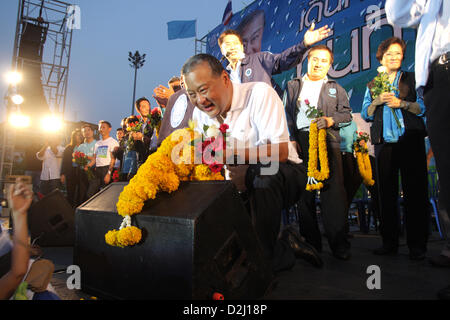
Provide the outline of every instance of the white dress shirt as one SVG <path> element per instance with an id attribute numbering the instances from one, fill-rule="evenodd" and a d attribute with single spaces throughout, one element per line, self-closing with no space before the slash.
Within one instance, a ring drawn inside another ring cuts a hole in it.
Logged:
<path id="1" fill-rule="evenodd" d="M 61 146 L 57 146 L 57 154 L 55 155 L 49 146 L 47 148 L 42 157 L 39 156 L 39 152 L 35 154 L 39 160 L 43 161 L 42 165 L 42 169 L 40 179 L 45 181 L 49 180 L 60 179 L 61 167 L 63 153 L 65 148 Z"/>
<path id="2" fill-rule="evenodd" d="M 227 131 L 231 137 L 238 141 L 240 147 L 244 147 L 249 148 L 269 144 L 289 143 L 289 135 L 287 127 L 287 122 L 282 102 L 277 93 L 272 87 L 265 83 L 261 82 L 250 82 L 241 84 L 233 83 L 233 94 L 231 106 L 224 121 L 230 127 Z M 196 107 L 193 113 L 193 119 L 196 123 L 196 130 L 204 134 L 203 129 L 204 125 L 214 125 L 218 127 L 221 125 L 216 118 L 213 119 Z M 298 159 L 295 149 L 289 149 L 289 159 Z"/>
<path id="3" fill-rule="evenodd" d="M 318 103 L 323 84 L 327 82 L 329 78 L 325 77 L 324 79 L 316 81 L 311 81 L 305 74 L 302 79 L 302 88 L 297 102 L 297 106 L 299 110 L 296 121 L 297 129 L 305 129 L 309 131 L 309 127 L 312 120 L 307 117 L 306 112 L 308 108 L 305 102 L 306 99 L 309 100 L 310 106 L 317 109 Z"/>
<path id="4" fill-rule="evenodd" d="M 385 8 L 388 22 L 401 27 L 418 27 L 417 32 L 415 58 L 415 66 L 416 88 L 426 85 L 428 78 L 430 63 L 441 54 L 447 52 L 449 47 L 449 27 L 448 0 L 386 0 Z M 438 34 L 443 30 L 447 30 L 445 34 Z"/>

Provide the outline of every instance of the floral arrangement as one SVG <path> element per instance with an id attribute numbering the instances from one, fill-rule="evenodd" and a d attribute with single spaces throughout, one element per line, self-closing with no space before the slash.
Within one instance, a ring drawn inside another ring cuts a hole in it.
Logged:
<path id="1" fill-rule="evenodd" d="M 80 168 L 84 168 L 90 161 L 86 155 L 83 152 L 77 151 L 75 152 L 74 152 L 72 161 L 77 164 Z M 91 168 L 89 166 L 86 172 L 88 179 L 88 180 L 92 180 L 96 177 L 95 176 Z"/>
<path id="2" fill-rule="evenodd" d="M 330 170 L 329 170 L 327 149 L 326 140 L 327 133 L 326 129 L 322 129 L 318 130 L 316 121 L 312 121 L 310 126 L 309 135 L 309 149 L 308 172 L 307 170 L 308 179 L 306 189 L 308 191 L 320 190 L 323 186 L 323 181 L 329 178 Z M 311 119 L 316 119 L 323 116 L 323 112 L 314 107 L 311 106 L 309 100 L 305 98 L 305 104 L 307 105 L 308 109 L 306 113 L 307 117 Z M 320 162 L 320 170 L 317 168 Z"/>
<path id="3" fill-rule="evenodd" d="M 354 149 L 359 171 L 363 179 L 363 183 L 367 186 L 371 186 L 375 183 L 372 177 L 372 170 L 368 150 L 367 143 L 369 140 L 369 135 L 364 132 L 358 132 L 356 141 L 354 143 Z"/>
<path id="4" fill-rule="evenodd" d="M 394 92 L 398 89 L 389 82 L 389 76 L 387 72 L 387 68 L 383 66 L 381 66 L 377 68 L 378 75 L 373 79 L 373 85 L 370 89 L 371 94 L 373 99 L 377 99 L 376 98 L 383 93 L 388 92 Z M 390 108 L 395 120 L 398 127 L 399 128 L 401 128 L 401 125 L 397 116 L 395 112 L 392 108 Z"/>
<path id="5" fill-rule="evenodd" d="M 124 219 L 119 229 L 110 231 L 105 236 L 106 243 L 112 246 L 124 247 L 134 245 L 140 242 L 142 238 L 142 233 L 140 229 L 131 225 L 131 216 L 140 213 L 146 200 L 155 199 L 157 193 L 164 191 L 170 193 L 177 190 L 181 181 L 225 180 L 216 163 L 203 163 L 204 157 L 200 156 L 201 161 L 196 161 L 196 149 L 201 144 L 203 153 L 207 146 L 213 145 L 219 148 L 225 143 L 216 137 L 207 139 L 208 143 L 204 143 L 202 135 L 192 129 L 194 125 L 190 123 L 190 128 L 180 129 L 175 131 L 165 139 L 155 153 L 151 154 L 147 159 L 145 163 L 140 166 L 136 174 L 124 188 L 120 195 L 116 205 L 118 212 Z"/>
<path id="6" fill-rule="evenodd" d="M 195 150 L 197 159 L 201 157 L 202 163 L 207 165 L 212 172 L 217 173 L 221 172 L 223 165 L 223 152 L 226 147 L 226 138 L 227 134 L 226 132 L 229 127 L 227 124 L 223 124 L 218 128 L 214 125 L 210 126 L 206 125 L 202 128 L 206 135 L 203 139 L 194 141 Z M 191 122 L 191 126 L 193 127 L 196 125 Z M 216 161 L 218 157 L 221 161 Z"/>
<path id="7" fill-rule="evenodd" d="M 162 119 L 162 112 L 160 107 L 156 107 L 151 110 L 150 116 L 149 118 L 150 126 L 156 130 L 156 134 L 158 137 L 159 133 L 159 130 L 161 125 Z"/>
<path id="8" fill-rule="evenodd" d="M 111 178 L 112 176 L 112 181 L 115 182 L 119 182 L 120 180 L 120 178 L 119 169 L 115 168 L 117 169 L 114 169 Z"/>

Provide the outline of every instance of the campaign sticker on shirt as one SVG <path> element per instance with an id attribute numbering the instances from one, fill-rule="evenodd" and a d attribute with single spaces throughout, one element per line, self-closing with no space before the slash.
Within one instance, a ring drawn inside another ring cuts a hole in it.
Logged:
<path id="1" fill-rule="evenodd" d="M 252 73 L 252 70 L 253 69 L 249 68 L 245 71 L 245 75 L 248 77 L 250 77 Z"/>
<path id="2" fill-rule="evenodd" d="M 335 88 L 330 88 L 329 91 L 329 96 L 335 98 L 336 98 L 336 92 L 337 92 Z"/>
<path id="3" fill-rule="evenodd" d="M 176 101 L 172 109 L 170 119 L 170 123 L 172 128 L 175 128 L 179 126 L 184 118 L 187 108 L 187 104 L 188 104 L 187 100 L 187 96 L 183 93 Z"/>
<path id="4" fill-rule="evenodd" d="M 97 150 L 97 157 L 100 158 L 104 158 L 104 159 L 108 158 L 108 147 L 107 145 L 105 146 L 99 146 Z"/>

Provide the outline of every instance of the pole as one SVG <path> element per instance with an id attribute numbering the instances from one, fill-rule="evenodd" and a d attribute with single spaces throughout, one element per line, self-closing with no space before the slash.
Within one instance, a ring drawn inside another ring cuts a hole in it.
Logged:
<path id="1" fill-rule="evenodd" d="M 134 84 L 133 97 L 132 106 L 131 115 L 135 115 L 134 114 L 135 106 L 134 108 L 135 100 L 135 94 L 136 88 L 137 72 L 137 68 L 135 65 L 135 73 Z"/>

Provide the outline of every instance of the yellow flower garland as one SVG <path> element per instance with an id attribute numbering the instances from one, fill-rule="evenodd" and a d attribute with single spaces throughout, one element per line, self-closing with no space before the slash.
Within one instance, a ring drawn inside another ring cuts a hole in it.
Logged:
<path id="1" fill-rule="evenodd" d="M 329 170 L 327 149 L 326 140 L 326 136 L 327 134 L 326 129 L 322 129 L 318 130 L 316 122 L 312 122 L 310 126 L 309 137 L 309 146 L 308 177 L 308 181 L 305 189 L 309 191 L 318 190 L 323 187 L 323 183 L 321 182 L 329 178 L 330 170 Z M 320 162 L 320 172 L 318 169 L 318 159 Z"/>
<path id="2" fill-rule="evenodd" d="M 151 199 L 155 198 L 158 192 L 163 191 L 170 193 L 178 189 L 180 181 L 185 181 L 224 180 L 224 177 L 219 173 L 212 172 L 207 165 L 202 164 L 194 165 L 194 148 L 191 142 L 202 136 L 191 128 L 177 130 L 166 138 L 156 152 L 150 155 L 147 159 L 145 163 L 140 166 L 136 174 L 124 188 L 120 195 L 116 205 L 119 215 L 125 217 L 119 230 L 114 230 L 108 231 L 105 235 L 105 242 L 112 246 L 124 247 L 133 245 L 139 243 L 142 238 L 142 233 L 140 229 L 131 225 L 131 216 L 141 212 L 145 201 Z M 181 146 L 177 155 L 178 149 L 173 149 L 177 146 Z"/>
<path id="3" fill-rule="evenodd" d="M 372 178 L 372 170 L 369 156 L 367 146 L 365 140 L 360 142 L 364 145 L 362 146 L 355 144 L 355 153 L 357 161 L 359 171 L 363 179 L 363 183 L 367 186 L 372 186 L 375 182 Z"/>

